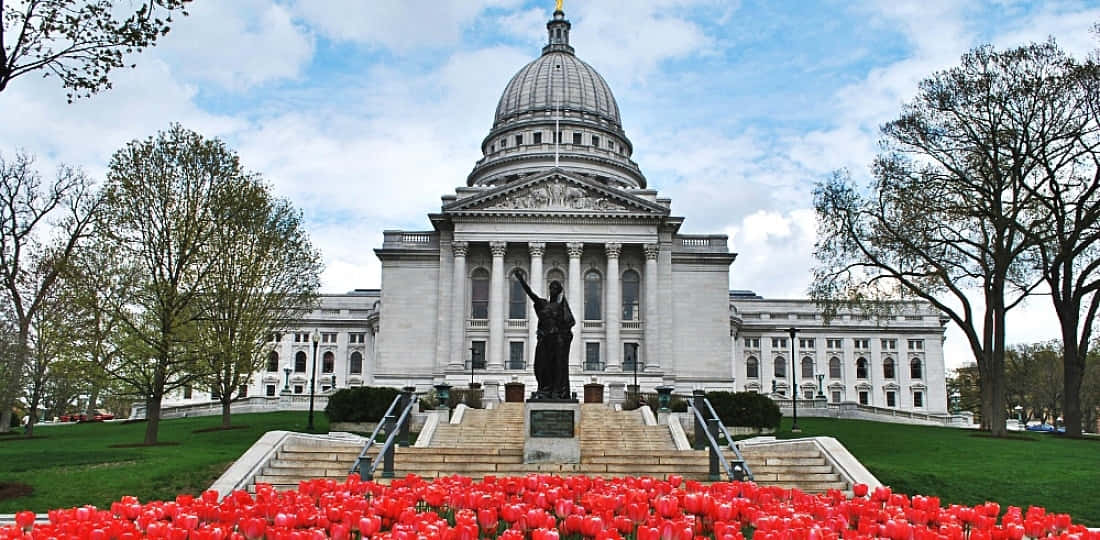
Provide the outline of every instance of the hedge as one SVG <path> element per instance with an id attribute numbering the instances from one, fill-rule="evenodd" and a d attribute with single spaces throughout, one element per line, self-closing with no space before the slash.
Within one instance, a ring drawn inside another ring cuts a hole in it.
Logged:
<path id="1" fill-rule="evenodd" d="M 341 389 L 330 396 L 326 407 L 324 411 L 330 422 L 379 422 L 390 405 L 400 392 L 398 389 L 390 387 L 371 387 L 367 386 Z"/>
<path id="2" fill-rule="evenodd" d="M 767 396 L 753 392 L 738 392 L 714 391 L 705 393 L 715 411 L 723 423 L 728 426 L 740 426 L 758 429 L 778 429 L 782 415 L 778 405 Z"/>

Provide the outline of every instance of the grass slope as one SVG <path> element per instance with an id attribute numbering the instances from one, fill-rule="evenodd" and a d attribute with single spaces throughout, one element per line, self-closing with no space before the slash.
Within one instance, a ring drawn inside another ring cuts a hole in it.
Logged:
<path id="1" fill-rule="evenodd" d="M 123 495 L 134 495 L 143 500 L 170 500 L 180 493 L 196 494 L 208 488 L 218 476 L 265 432 L 273 430 L 306 431 L 307 412 L 280 412 L 273 413 L 233 415 L 233 423 L 248 428 L 198 433 L 194 431 L 220 426 L 220 417 L 188 418 L 162 421 L 158 440 L 177 444 L 152 447 L 112 448 L 111 445 L 141 443 L 146 424 L 93 423 L 35 428 L 36 438 L 28 440 L 12 437 L 0 437 L 0 483 L 19 482 L 34 487 L 33 495 L 0 501 L 0 513 L 10 513 L 26 509 L 43 512 L 49 509 L 91 504 L 104 508 Z M 327 433 L 327 420 L 323 414 L 316 414 L 314 423 L 318 431 Z"/>
<path id="2" fill-rule="evenodd" d="M 943 504 L 957 503 L 972 505 L 994 500 L 1004 507 L 1012 505 L 1026 509 L 1028 505 L 1043 506 L 1049 511 L 1071 514 L 1075 521 L 1094 527 L 1100 526 L 1100 439 L 1073 440 L 1047 434 L 1019 433 L 1008 439 L 994 439 L 972 430 L 891 424 L 865 421 L 812 418 L 800 418 L 801 436 L 833 436 L 846 446 L 880 481 L 901 493 L 939 496 Z M 778 438 L 794 438 L 790 432 L 791 418 L 784 418 Z"/>

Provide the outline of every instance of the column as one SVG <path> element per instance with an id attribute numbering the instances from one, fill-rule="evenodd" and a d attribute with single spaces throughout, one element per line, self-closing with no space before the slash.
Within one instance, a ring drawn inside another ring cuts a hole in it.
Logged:
<path id="1" fill-rule="evenodd" d="M 504 305 L 504 257 L 508 243 L 496 241 L 490 243 L 492 258 L 491 274 L 489 292 L 489 350 L 487 354 L 487 370 L 494 371 L 503 370 L 504 347 L 504 318 L 505 314 Z"/>
<path id="2" fill-rule="evenodd" d="M 543 293 L 542 286 L 545 280 L 543 276 L 543 257 L 545 249 L 545 242 L 529 242 L 528 246 L 530 257 L 530 274 L 528 278 L 529 284 L 533 292 L 540 297 Z M 533 370 L 534 360 L 534 355 L 537 343 L 537 315 L 535 311 L 533 302 L 528 302 L 528 349 L 526 353 L 528 371 Z"/>
<path id="3" fill-rule="evenodd" d="M 621 251 L 621 243 L 610 242 L 605 244 L 605 250 L 607 258 L 606 301 L 604 308 L 604 317 L 606 336 L 606 350 L 604 354 L 607 371 L 621 371 L 621 359 L 622 353 L 620 339 L 621 299 L 621 291 L 619 271 L 619 258 Z"/>
<path id="4" fill-rule="evenodd" d="M 645 356 L 642 360 L 646 371 L 660 370 L 660 357 L 658 344 L 659 338 L 658 305 L 657 294 L 658 289 L 657 260 L 659 249 L 659 244 L 645 244 L 644 249 L 645 254 L 644 295 L 644 322 Z"/>
<path id="5" fill-rule="evenodd" d="M 567 298 L 574 318 L 577 322 L 573 330 L 574 336 L 570 351 L 569 360 L 571 367 L 578 369 L 582 362 L 584 344 L 582 338 L 583 316 L 583 300 L 580 258 L 583 251 L 583 243 L 577 242 L 567 243 L 568 258 L 568 285 Z"/>
<path id="6" fill-rule="evenodd" d="M 463 353 L 465 349 L 466 307 L 465 287 L 466 283 L 466 257 L 469 243 L 456 241 L 451 243 L 454 259 L 453 264 L 451 326 L 451 344 L 448 370 L 464 371 L 464 358 Z"/>

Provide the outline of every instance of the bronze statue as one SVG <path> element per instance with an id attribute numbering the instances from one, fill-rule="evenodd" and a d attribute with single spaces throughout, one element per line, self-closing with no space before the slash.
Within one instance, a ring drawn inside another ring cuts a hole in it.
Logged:
<path id="1" fill-rule="evenodd" d="M 570 391 L 568 357 L 573 334 L 571 330 L 576 322 L 564 296 L 562 284 L 555 280 L 549 284 L 549 297 L 545 299 L 537 296 L 528 285 L 524 278 L 521 270 L 516 269 L 513 274 L 533 302 L 538 319 L 537 336 L 537 344 L 535 352 L 534 369 L 538 387 L 533 399 L 569 399 L 573 396 Z"/>

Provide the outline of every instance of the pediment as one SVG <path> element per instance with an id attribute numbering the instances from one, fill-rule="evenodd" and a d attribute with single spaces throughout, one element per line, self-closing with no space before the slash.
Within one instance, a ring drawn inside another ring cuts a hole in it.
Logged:
<path id="1" fill-rule="evenodd" d="M 556 214 L 622 216 L 627 217 L 666 216 L 670 213 L 667 208 L 649 200 L 602 185 L 591 179 L 577 176 L 558 170 L 488 190 L 484 193 L 450 203 L 443 208 L 444 214 L 529 214 L 533 215 Z"/>

